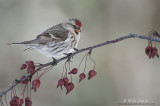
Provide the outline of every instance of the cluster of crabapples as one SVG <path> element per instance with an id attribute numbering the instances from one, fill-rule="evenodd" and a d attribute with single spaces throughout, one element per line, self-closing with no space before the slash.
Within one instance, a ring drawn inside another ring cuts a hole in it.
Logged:
<path id="1" fill-rule="evenodd" d="M 88 80 L 89 80 L 94 77 L 97 73 L 95 70 L 96 63 L 95 62 L 92 58 L 91 58 L 89 53 L 87 53 L 83 58 L 80 63 L 78 67 L 79 68 L 73 68 L 71 71 L 70 68 L 70 62 L 66 62 L 64 65 L 63 69 L 62 76 L 58 81 L 57 88 L 60 87 L 62 91 L 63 86 L 64 87 L 66 88 L 66 94 L 67 94 L 73 90 L 74 88 L 74 83 L 72 81 L 72 75 L 76 75 L 78 73 L 79 69 L 80 65 L 81 67 L 81 64 L 85 58 L 85 63 L 84 70 L 83 72 L 79 74 L 79 83 L 86 78 L 86 76 L 85 72 L 87 59 L 90 58 L 90 60 L 94 62 L 94 68 L 89 71 L 88 74 Z M 70 75 L 70 82 L 68 76 L 66 75 Z M 70 71 L 68 72 L 69 69 Z"/>
<path id="2" fill-rule="evenodd" d="M 155 57 L 156 55 L 159 59 L 158 49 L 156 47 L 156 43 L 155 41 L 155 46 L 153 48 L 152 43 L 149 43 L 145 50 L 146 55 L 150 58 L 150 59 Z"/>
<path id="3" fill-rule="evenodd" d="M 42 64 L 35 65 L 37 64 L 32 61 L 26 61 L 25 64 L 22 64 L 21 70 L 26 70 L 27 74 L 31 76 L 28 77 L 26 76 L 21 76 L 20 80 L 14 80 L 17 82 L 22 80 L 24 80 L 20 83 L 25 85 L 23 90 L 21 94 L 22 97 L 21 98 L 17 96 L 16 91 L 16 90 L 14 87 L 11 91 L 11 97 L 10 106 L 22 106 L 25 102 L 25 106 L 32 106 L 31 95 L 31 90 L 33 89 L 35 93 L 40 86 L 40 78 L 47 72 L 52 69 L 53 66 L 47 67 L 43 69 L 40 70 L 43 71 L 39 76 L 38 74 L 38 70 L 37 70 L 40 66 Z M 72 75 L 78 74 L 79 71 L 78 71 L 84 59 L 85 63 L 84 70 L 83 72 L 79 74 L 79 82 L 80 82 L 86 78 L 86 74 L 85 73 L 87 60 L 88 58 L 94 63 L 94 67 L 88 73 L 88 80 L 89 80 L 94 77 L 97 73 L 95 70 L 96 63 L 95 62 L 91 57 L 91 53 L 89 52 L 83 57 L 78 67 L 76 68 L 70 69 L 70 61 L 66 61 L 63 67 L 62 77 L 59 80 L 57 85 L 57 89 L 59 87 L 62 89 L 64 86 L 66 89 L 66 95 L 74 89 L 74 83 L 72 81 Z M 36 72 L 37 73 L 37 77 L 34 79 L 33 80 L 33 76 Z M 27 92 L 25 98 L 25 91 Z M 68 75 L 69 77 L 70 75 L 70 81 L 69 79 Z"/>
<path id="4" fill-rule="evenodd" d="M 10 106 L 22 106 L 23 103 L 24 105 L 24 102 L 22 98 L 21 100 L 18 96 L 14 96 L 14 98 L 13 96 L 10 102 Z M 32 102 L 30 98 L 28 97 L 26 97 L 25 100 L 25 106 L 32 106 Z"/>
<path id="5" fill-rule="evenodd" d="M 62 90 L 63 85 L 65 87 L 67 91 L 66 94 L 67 94 L 74 89 L 74 85 L 72 81 L 70 83 L 69 80 L 67 77 L 65 77 L 60 79 L 59 80 L 57 85 L 57 89 L 59 86 Z M 88 74 L 88 80 L 95 76 L 97 73 L 95 70 L 90 70 Z M 85 73 L 81 73 L 79 76 L 79 82 L 83 81 L 82 80 L 86 78 L 86 77 Z M 72 74 L 73 75 L 77 74 L 78 70 L 77 68 L 73 68 L 68 74 Z"/>
<path id="6" fill-rule="evenodd" d="M 148 45 L 145 49 L 145 52 L 146 54 L 150 59 L 155 57 L 156 55 L 159 59 L 158 49 L 156 47 L 156 40 L 154 46 L 154 48 L 151 40 L 148 40 Z M 159 37 L 159 33 L 156 31 L 152 31 L 154 32 L 151 32 L 149 36 L 155 37 Z"/>
<path id="7" fill-rule="evenodd" d="M 32 106 L 31 95 L 31 89 L 34 89 L 35 93 L 38 87 L 39 89 L 40 85 L 40 81 L 39 78 L 38 78 L 34 80 L 32 80 L 32 76 L 28 78 L 25 77 L 27 76 L 23 76 L 19 79 L 22 79 L 27 78 L 22 82 L 21 83 L 21 84 L 25 84 L 25 86 L 21 94 L 22 98 L 21 99 L 17 96 L 16 91 L 16 90 L 14 87 L 11 91 L 11 100 L 9 104 L 11 105 L 9 106 L 21 106 L 24 104 L 24 100 L 26 100 L 25 101 L 25 106 Z M 23 64 L 21 68 L 21 70 L 26 69 L 27 69 L 27 73 L 33 74 L 36 73 L 36 67 L 33 61 L 26 61 L 26 64 Z M 24 98 L 24 94 L 26 89 L 27 89 L 27 97 L 26 95 L 25 99 Z M 31 83 L 32 81 L 32 85 L 30 84 L 31 85 L 27 84 L 30 82 Z M 20 80 L 16 80 L 16 82 L 18 81 Z M 30 86 L 30 88 L 27 87 Z"/>

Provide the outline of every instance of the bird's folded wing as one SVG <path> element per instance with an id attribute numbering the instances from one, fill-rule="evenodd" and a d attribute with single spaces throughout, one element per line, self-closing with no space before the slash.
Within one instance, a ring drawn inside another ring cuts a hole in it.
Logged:
<path id="1" fill-rule="evenodd" d="M 42 33 L 43 34 L 38 35 L 36 39 L 40 41 L 39 43 L 43 43 L 53 41 L 57 42 L 61 41 L 65 41 L 67 39 L 69 31 L 63 28 L 61 24 L 54 26 L 48 29 Z"/>

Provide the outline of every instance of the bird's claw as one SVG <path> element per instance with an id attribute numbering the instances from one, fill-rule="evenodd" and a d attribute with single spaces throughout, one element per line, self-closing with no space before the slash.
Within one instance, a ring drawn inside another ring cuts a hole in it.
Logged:
<path id="1" fill-rule="evenodd" d="M 68 57 L 67 61 L 71 62 L 71 58 L 73 58 L 72 53 L 67 53 L 69 54 L 65 53 L 63 54 L 67 55 L 67 59 Z"/>
<path id="2" fill-rule="evenodd" d="M 57 61 L 54 57 L 52 57 L 53 61 L 52 60 L 53 65 L 57 65 L 58 62 Z"/>
<path id="3" fill-rule="evenodd" d="M 18 83 L 22 80 L 15 79 L 15 82 Z"/>

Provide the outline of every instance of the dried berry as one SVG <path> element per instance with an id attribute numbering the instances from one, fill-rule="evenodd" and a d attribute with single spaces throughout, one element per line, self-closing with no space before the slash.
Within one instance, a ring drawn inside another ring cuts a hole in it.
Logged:
<path id="1" fill-rule="evenodd" d="M 64 84 L 65 83 L 63 79 L 59 79 L 57 86 L 57 89 L 60 85 L 61 88 L 61 90 Z"/>
<path id="2" fill-rule="evenodd" d="M 159 50 L 155 47 L 152 48 L 152 53 L 151 57 L 154 58 L 156 55 L 159 59 L 158 51 Z"/>
<path id="3" fill-rule="evenodd" d="M 152 52 L 152 46 L 147 46 L 145 50 L 146 55 L 150 58 L 151 58 Z"/>
<path id="4" fill-rule="evenodd" d="M 25 106 L 32 106 L 32 102 L 30 98 L 28 97 L 26 97 L 25 100 Z"/>
<path id="5" fill-rule="evenodd" d="M 158 50 L 156 47 L 149 46 L 147 46 L 145 50 L 146 55 L 150 58 L 154 58 L 156 55 L 159 59 Z"/>
<path id="6" fill-rule="evenodd" d="M 65 86 L 68 84 L 69 80 L 66 76 L 64 79 L 63 77 L 64 85 Z"/>
<path id="7" fill-rule="evenodd" d="M 12 106 L 22 106 L 23 102 L 23 99 L 21 99 L 17 96 L 15 96 L 11 99 L 10 104 Z"/>
<path id="8" fill-rule="evenodd" d="M 27 61 L 26 63 L 28 67 L 27 66 L 28 71 L 30 69 L 35 69 L 35 66 L 33 61 Z"/>
<path id="9" fill-rule="evenodd" d="M 34 89 L 35 93 L 36 91 L 40 86 L 40 80 L 38 79 L 36 79 L 32 81 L 32 89 Z"/>
<path id="10" fill-rule="evenodd" d="M 83 73 L 82 72 L 79 76 L 80 79 L 79 80 L 80 83 L 84 78 L 85 80 L 86 75 Z"/>
<path id="11" fill-rule="evenodd" d="M 89 80 L 94 77 L 97 73 L 95 70 L 90 70 L 88 74 L 88 80 Z"/>
<path id="12" fill-rule="evenodd" d="M 35 67 L 34 62 L 32 61 L 26 61 L 26 64 L 29 65 L 27 66 L 31 68 Z"/>
<path id="13" fill-rule="evenodd" d="M 22 67 L 20 69 L 22 70 L 27 68 L 27 65 L 26 64 L 22 64 Z"/>
<path id="14" fill-rule="evenodd" d="M 78 70 L 77 68 L 73 68 L 68 74 L 77 74 Z"/>
<path id="15" fill-rule="evenodd" d="M 74 88 L 74 84 L 71 82 L 67 84 L 66 87 L 67 92 L 65 93 L 67 94 L 73 90 Z"/>

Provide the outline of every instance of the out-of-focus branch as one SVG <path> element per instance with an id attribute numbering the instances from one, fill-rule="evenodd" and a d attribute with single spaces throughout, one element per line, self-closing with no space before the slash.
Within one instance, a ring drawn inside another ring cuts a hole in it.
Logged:
<path id="1" fill-rule="evenodd" d="M 131 33 L 131 34 L 117 38 L 113 40 L 107 41 L 103 43 L 98 44 L 96 45 L 81 49 L 72 54 L 71 57 L 72 57 L 82 52 L 87 51 L 93 50 L 93 49 L 101 47 L 109 44 L 116 43 L 123 40 L 130 38 L 138 38 L 147 40 L 159 42 L 160 44 L 160 39 L 157 39 L 155 38 L 142 35 L 136 34 Z M 12 87 L 10 87 L 4 91 L 0 93 L 0 97 L 1 97 L 11 90 L 16 86 L 33 75 L 34 74 L 28 74 L 26 77 L 20 80 L 15 82 L 15 83 L 10 86 Z M 56 64 L 53 62 L 48 62 L 50 63 L 42 64 L 40 65 L 39 68 L 38 67 L 36 71 L 40 71 L 41 69 L 51 65 L 53 66 Z M 58 63 L 64 60 L 67 60 L 68 59 L 67 55 L 66 57 L 64 57 L 60 59 L 57 60 Z"/>

